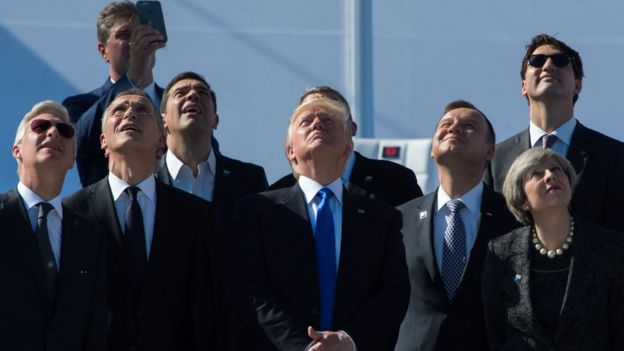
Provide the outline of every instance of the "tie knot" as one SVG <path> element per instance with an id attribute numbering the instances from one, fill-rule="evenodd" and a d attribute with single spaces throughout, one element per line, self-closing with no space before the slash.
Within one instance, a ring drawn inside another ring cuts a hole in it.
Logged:
<path id="1" fill-rule="evenodd" d="M 551 148 L 557 139 L 557 136 L 552 134 L 544 134 L 542 137 L 542 144 L 543 148 Z"/>
<path id="2" fill-rule="evenodd" d="M 459 200 L 449 200 L 446 205 L 452 213 L 455 213 L 462 209 L 465 206 L 464 203 Z"/>
<path id="3" fill-rule="evenodd" d="M 331 198 L 334 194 L 329 188 L 323 187 L 325 188 L 320 189 L 317 194 L 321 200 L 323 200 Z"/>
<path id="4" fill-rule="evenodd" d="M 132 201 L 137 200 L 137 196 L 140 189 L 138 187 L 134 186 L 129 186 L 131 187 L 127 187 L 124 192 L 129 196 Z"/>
<path id="5" fill-rule="evenodd" d="M 37 206 L 39 207 L 39 211 L 38 218 L 42 218 L 46 217 L 53 208 L 54 207 L 50 204 L 46 202 L 41 202 L 36 205 Z"/>

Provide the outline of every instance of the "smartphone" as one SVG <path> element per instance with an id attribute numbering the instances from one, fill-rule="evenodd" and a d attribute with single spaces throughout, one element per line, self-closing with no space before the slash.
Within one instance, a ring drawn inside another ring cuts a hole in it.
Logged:
<path id="1" fill-rule="evenodd" d="M 159 1 L 137 1 L 136 5 L 138 10 L 140 24 L 148 25 L 157 30 L 163 37 L 165 42 L 167 41 L 167 37 L 163 14 L 161 4 Z"/>

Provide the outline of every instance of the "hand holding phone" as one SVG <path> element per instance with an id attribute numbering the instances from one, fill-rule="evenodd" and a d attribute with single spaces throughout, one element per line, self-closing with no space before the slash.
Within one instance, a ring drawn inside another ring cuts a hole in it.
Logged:
<path id="1" fill-rule="evenodd" d="M 160 33 L 164 39 L 164 42 L 168 41 L 161 4 L 159 1 L 150 1 L 140 0 L 142 1 L 137 1 L 136 5 L 138 10 L 140 24 L 149 25 Z"/>

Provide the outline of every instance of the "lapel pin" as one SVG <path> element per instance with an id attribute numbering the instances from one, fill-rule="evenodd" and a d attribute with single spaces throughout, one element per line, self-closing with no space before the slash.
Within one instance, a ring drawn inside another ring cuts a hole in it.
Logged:
<path id="1" fill-rule="evenodd" d="M 486 215 L 491 217 L 492 216 L 493 216 L 491 212 L 486 212 Z"/>
<path id="2" fill-rule="evenodd" d="M 514 283 L 519 284 L 522 278 L 523 277 L 519 274 L 515 274 L 514 278 L 513 279 Z"/>
<path id="3" fill-rule="evenodd" d="M 80 274 L 86 274 L 89 272 L 86 270 L 80 270 Z"/>
<path id="4" fill-rule="evenodd" d="M 357 210 L 359 214 L 365 214 L 365 211 L 363 209 L 359 208 L 357 209 L 359 210 Z"/>
<path id="5" fill-rule="evenodd" d="M 230 171 L 228 170 L 223 170 L 222 174 L 225 176 L 229 176 L 230 175 Z"/>
<path id="6" fill-rule="evenodd" d="M 367 182 L 372 182 L 373 178 L 372 176 L 365 176 L 364 181 Z"/>
<path id="7" fill-rule="evenodd" d="M 427 211 L 421 211 L 419 214 L 419 219 L 421 220 L 427 218 L 428 214 Z"/>

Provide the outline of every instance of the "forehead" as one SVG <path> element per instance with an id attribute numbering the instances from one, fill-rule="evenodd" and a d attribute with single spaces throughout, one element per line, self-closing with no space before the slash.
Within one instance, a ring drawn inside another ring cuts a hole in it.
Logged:
<path id="1" fill-rule="evenodd" d="M 483 117 L 478 111 L 470 108 L 460 107 L 462 108 L 458 108 L 448 111 L 440 120 L 440 122 L 450 120 L 470 120 L 482 124 L 486 123 Z"/>
<path id="2" fill-rule="evenodd" d="M 139 106 L 150 108 L 152 103 L 149 99 L 143 96 L 139 95 L 124 95 L 119 97 L 118 97 L 111 103 L 110 108 L 120 107 Z"/>
<path id="3" fill-rule="evenodd" d="M 186 88 L 203 88 L 207 90 L 211 89 L 203 82 L 199 80 L 190 78 L 185 78 L 175 83 L 171 88 L 171 90 L 174 90 Z"/>
<path id="4" fill-rule="evenodd" d="M 132 31 L 138 24 L 137 20 L 133 18 L 134 19 L 121 19 L 115 22 L 115 24 L 111 27 L 110 32 L 113 33 L 126 30 Z"/>
<path id="5" fill-rule="evenodd" d="M 299 110 L 295 116 L 295 120 L 308 117 L 317 117 L 315 116 L 324 117 L 329 117 L 338 120 L 342 118 L 339 112 L 331 109 L 325 106 L 319 105 L 314 105 L 312 106 L 307 106 Z"/>
<path id="6" fill-rule="evenodd" d="M 37 115 L 32 118 L 31 119 L 30 121 L 38 119 L 53 120 L 59 120 L 63 121 L 64 120 L 63 118 L 58 116 L 51 113 L 46 112 Z"/>
<path id="7" fill-rule="evenodd" d="M 532 53 L 532 55 L 539 54 L 543 54 L 550 55 L 559 53 L 563 53 L 563 51 L 559 49 L 554 47 L 553 45 L 547 44 L 546 45 L 542 45 L 536 48 Z"/>

